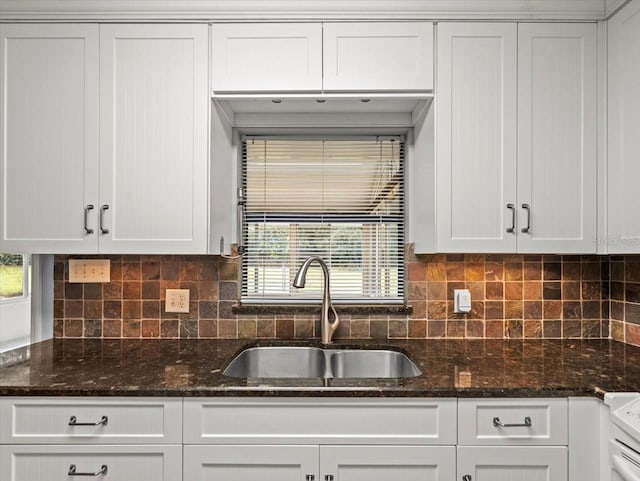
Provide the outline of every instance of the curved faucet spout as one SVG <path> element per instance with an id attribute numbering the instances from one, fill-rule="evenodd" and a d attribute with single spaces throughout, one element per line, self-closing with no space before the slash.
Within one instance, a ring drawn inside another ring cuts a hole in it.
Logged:
<path id="1" fill-rule="evenodd" d="M 293 286 L 297 288 L 304 288 L 306 281 L 306 275 L 309 267 L 313 262 L 317 262 L 322 268 L 324 279 L 324 284 L 322 300 L 321 315 L 320 321 L 322 342 L 329 345 L 332 341 L 332 337 L 340 322 L 335 309 L 332 304 L 330 294 L 330 275 L 329 270 L 324 260 L 318 256 L 309 256 L 302 264 L 298 270 L 293 282 Z M 334 318 L 333 322 L 329 322 L 329 309 L 333 312 Z"/>

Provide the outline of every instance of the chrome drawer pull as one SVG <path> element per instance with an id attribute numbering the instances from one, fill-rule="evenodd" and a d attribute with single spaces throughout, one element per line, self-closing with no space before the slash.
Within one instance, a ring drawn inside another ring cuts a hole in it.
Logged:
<path id="1" fill-rule="evenodd" d="M 512 216 L 511 223 L 511 227 L 507 228 L 506 231 L 508 233 L 514 233 L 515 231 L 515 216 L 516 214 L 515 209 L 515 205 L 510 203 L 508 205 L 507 203 L 507 208 L 511 210 Z"/>
<path id="2" fill-rule="evenodd" d="M 88 217 L 89 211 L 93 210 L 95 205 L 89 204 L 84 208 L 84 228 L 85 234 L 93 234 L 94 230 L 88 227 Z"/>
<path id="3" fill-rule="evenodd" d="M 334 480 L 334 476 L 332 475 L 325 475 L 325 481 L 332 481 Z"/>
<path id="4" fill-rule="evenodd" d="M 306 477 L 306 481 L 314 481 L 315 479 L 315 475 L 311 474 L 307 474 Z"/>
<path id="5" fill-rule="evenodd" d="M 462 481 L 472 481 L 472 476 L 470 475 L 464 475 L 462 479 L 464 480 Z"/>
<path id="6" fill-rule="evenodd" d="M 75 416 L 71 416 L 68 425 L 71 426 L 97 426 L 102 425 L 106 426 L 108 423 L 108 417 L 106 416 L 102 416 L 100 420 L 100 421 L 94 423 L 90 422 L 85 423 L 77 422 L 77 417 Z"/>
<path id="7" fill-rule="evenodd" d="M 109 209 L 109 205 L 103 204 L 100 209 L 99 222 L 99 227 L 102 235 L 103 234 L 109 234 L 109 229 L 104 228 L 104 212 Z"/>
<path id="8" fill-rule="evenodd" d="M 100 470 L 94 473 L 92 472 L 77 472 L 76 469 L 77 469 L 75 464 L 71 464 L 69 468 L 68 475 L 69 476 L 93 476 L 106 475 L 108 471 L 108 469 L 107 465 L 102 465 Z"/>
<path id="9" fill-rule="evenodd" d="M 524 423 L 522 424 L 514 423 L 516 424 L 506 424 L 500 421 L 499 417 L 494 417 L 493 419 L 493 423 L 494 427 L 530 427 L 532 426 L 532 422 L 531 418 L 527 416 L 527 417 L 524 418 Z"/>
<path id="10" fill-rule="evenodd" d="M 527 222 L 526 227 L 522 228 L 521 231 L 523 233 L 530 233 L 531 225 L 531 207 L 529 204 L 523 203 L 522 208 L 526 210 L 527 214 Z"/>

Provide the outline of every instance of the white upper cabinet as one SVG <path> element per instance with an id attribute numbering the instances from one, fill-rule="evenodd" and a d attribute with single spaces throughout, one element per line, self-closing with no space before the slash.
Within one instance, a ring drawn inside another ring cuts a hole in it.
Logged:
<path id="1" fill-rule="evenodd" d="M 640 253 L 640 189 L 638 184 L 640 177 L 640 97 L 639 93 L 640 79 L 640 0 L 634 0 L 610 19 L 608 27 L 608 253 Z"/>
<path id="2" fill-rule="evenodd" d="M 214 93 L 263 92 L 311 93 L 332 92 L 433 91 L 433 24 L 428 22 L 383 22 L 378 23 L 324 23 L 258 24 L 215 24 L 212 29 L 212 88 Z"/>
<path id="3" fill-rule="evenodd" d="M 437 249 L 442 252 L 508 252 L 516 249 L 516 235 L 506 231 L 511 227 L 513 211 L 507 207 L 516 203 L 516 172 L 517 24 L 499 23 L 439 23 L 438 28 L 437 55 L 438 60 L 436 105 Z"/>
<path id="4" fill-rule="evenodd" d="M 207 253 L 208 91 L 208 27 L 204 25 L 124 25 L 101 25 L 100 36 L 100 193 L 99 218 L 100 252 L 107 253 Z"/>
<path id="5" fill-rule="evenodd" d="M 0 107 L 0 233 L 0 252 L 80 253 L 95 252 L 97 248 L 98 120 L 98 25 L 51 25 L 1 24 L 0 29 L 1 41 L 0 82 L 1 86 Z"/>
<path id="6" fill-rule="evenodd" d="M 597 28 L 595 24 L 537 24 L 443 23 L 438 25 L 438 55 L 436 111 L 437 219 L 437 250 L 443 252 L 596 253 L 597 187 L 597 90 Z"/>
<path id="7" fill-rule="evenodd" d="M 518 38 L 518 214 L 519 221 L 518 251 L 532 253 L 596 253 L 597 182 L 597 26 L 592 24 L 520 24 Z"/>
<path id="8" fill-rule="evenodd" d="M 403 23 L 325 23 L 323 27 L 323 87 L 325 91 L 433 91 L 433 45 L 434 41 L 433 24 L 425 22 L 405 22 Z"/>
<path id="9" fill-rule="evenodd" d="M 215 24 L 212 28 L 212 87 L 214 92 L 268 91 L 317 92 L 322 89 L 322 23 L 292 23 L 290 24 Z"/>

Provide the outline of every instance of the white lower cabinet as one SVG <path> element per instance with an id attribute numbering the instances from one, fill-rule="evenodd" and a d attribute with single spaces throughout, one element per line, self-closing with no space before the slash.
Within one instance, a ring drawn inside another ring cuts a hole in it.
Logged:
<path id="1" fill-rule="evenodd" d="M 182 481 L 182 460 L 181 445 L 169 446 L 164 445 L 146 446 L 124 445 L 80 446 L 42 445 L 2 445 L 0 449 L 0 480 L 5 481 L 68 481 L 72 479 L 81 479 L 94 478 L 106 481 L 131 481 L 135 480 L 156 481 Z"/>
<path id="2" fill-rule="evenodd" d="M 184 481 L 253 481 L 257 479 L 264 481 L 312 481 L 316 480 L 337 481 L 387 481 L 391 479 L 407 481 L 447 481 L 455 478 L 455 446 L 350 446 L 346 445 L 324 446 L 294 445 L 202 445 L 198 446 L 184 446 Z"/>
<path id="3" fill-rule="evenodd" d="M 530 481 L 567 481 L 568 477 L 567 473 L 568 453 L 567 447 L 556 446 L 552 447 L 503 447 L 458 446 L 457 451 L 457 465 L 458 479 L 466 481 L 498 481 L 507 480 Z"/>

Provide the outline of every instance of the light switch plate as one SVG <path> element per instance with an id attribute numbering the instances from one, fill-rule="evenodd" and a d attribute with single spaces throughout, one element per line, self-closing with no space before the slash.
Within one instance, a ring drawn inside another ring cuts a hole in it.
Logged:
<path id="1" fill-rule="evenodd" d="M 471 295 L 469 289 L 454 289 L 454 313 L 467 313 L 471 311 Z"/>
<path id="2" fill-rule="evenodd" d="M 110 259 L 69 259 L 69 283 L 106 283 L 110 282 Z"/>
<path id="3" fill-rule="evenodd" d="M 190 292 L 189 289 L 166 289 L 166 293 L 165 312 L 178 313 L 188 313 L 189 311 Z"/>

